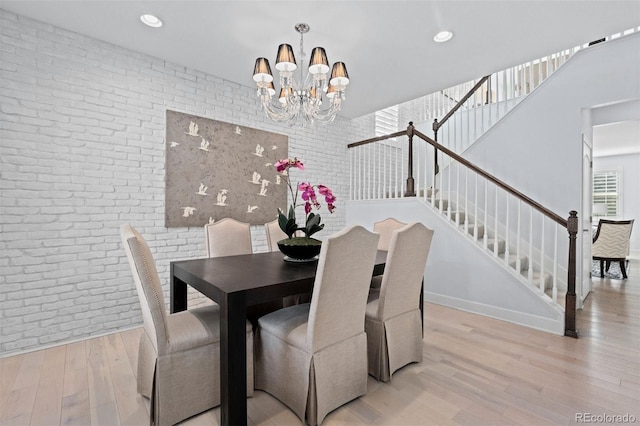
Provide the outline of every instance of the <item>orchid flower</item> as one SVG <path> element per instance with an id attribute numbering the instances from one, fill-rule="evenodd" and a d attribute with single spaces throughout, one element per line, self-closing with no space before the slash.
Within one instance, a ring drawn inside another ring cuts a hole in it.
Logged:
<path id="1" fill-rule="evenodd" d="M 330 188 L 324 185 L 312 185 L 308 182 L 301 182 L 295 186 L 295 193 L 290 181 L 290 169 L 293 168 L 304 170 L 304 164 L 296 158 L 286 158 L 276 162 L 274 166 L 279 174 L 280 172 L 287 183 L 293 202 L 289 209 L 288 217 L 279 210 L 278 219 L 281 228 L 291 239 L 296 230 L 302 230 L 305 234 L 307 238 L 324 228 L 324 224 L 320 224 L 320 216 L 312 213 L 313 208 L 320 210 L 321 206 L 316 193 L 316 188 L 320 195 L 324 197 L 329 212 L 333 213 L 335 209 L 335 204 L 336 198 Z M 304 207 L 306 219 L 305 227 L 298 227 L 295 216 L 295 210 L 298 206 L 297 198 L 299 191 L 304 202 Z"/>

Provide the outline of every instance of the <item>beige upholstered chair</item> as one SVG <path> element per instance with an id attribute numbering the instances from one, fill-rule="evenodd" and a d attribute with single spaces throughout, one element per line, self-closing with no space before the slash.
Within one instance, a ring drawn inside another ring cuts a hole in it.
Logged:
<path id="1" fill-rule="evenodd" d="M 273 221 L 265 224 L 265 229 L 268 248 L 273 252 L 278 252 L 279 250 L 277 242 L 288 237 L 281 229 L 277 219 Z M 300 294 L 302 295 L 288 296 L 284 297 L 282 301 L 284 307 L 292 306 L 296 304 L 307 303 L 310 301 L 310 294 Z"/>
<path id="2" fill-rule="evenodd" d="M 599 260 L 601 278 L 604 278 L 604 272 L 609 270 L 610 264 L 613 260 L 619 263 L 623 279 L 627 279 L 626 266 L 626 259 L 630 252 L 630 237 L 634 220 L 615 221 L 611 220 L 600 219 L 595 235 L 593 239 L 592 252 L 593 260 Z M 606 267 L 603 265 L 606 261 Z"/>
<path id="3" fill-rule="evenodd" d="M 252 254 L 252 249 L 250 225 L 231 218 L 225 218 L 213 223 L 204 225 L 205 233 L 205 239 L 208 257 L 215 257 L 248 254 Z"/>
<path id="4" fill-rule="evenodd" d="M 151 400 L 150 420 L 157 425 L 171 425 L 220 404 L 219 355 L 219 305 L 213 305 L 168 315 L 156 266 L 149 247 L 143 237 L 130 225 L 121 225 L 121 236 L 133 276 L 142 311 L 144 331 L 140 339 L 137 378 L 137 391 Z M 247 322 L 247 395 L 253 395 L 253 341 L 251 324 Z"/>
<path id="5" fill-rule="evenodd" d="M 401 228 L 407 224 L 392 218 L 388 218 L 382 221 L 374 223 L 374 232 L 378 233 L 380 237 L 378 244 L 378 250 L 388 251 L 390 244 L 393 232 Z M 371 289 L 379 289 L 381 284 L 382 276 L 374 276 L 371 281 Z"/>
<path id="6" fill-rule="evenodd" d="M 419 306 L 420 295 L 424 273 L 434 231 L 415 221 L 394 232 L 391 239 L 378 298 L 368 301 L 366 312 L 365 328 L 368 339 L 368 373 L 382 381 L 388 381 L 395 370 L 409 363 L 422 361 L 422 325 Z"/>
<path id="7" fill-rule="evenodd" d="M 393 233 L 395 231 L 403 227 L 408 224 L 399 221 L 394 218 L 388 218 L 382 221 L 374 223 L 373 231 L 379 234 L 380 238 L 378 244 L 378 250 L 388 251 L 389 249 Z"/>
<path id="8" fill-rule="evenodd" d="M 378 236 L 359 226 L 354 226 L 334 234 L 324 241 L 319 258 L 316 277 L 310 304 L 303 304 L 287 307 L 260 318 L 256 341 L 256 388 L 264 390 L 279 399 L 301 418 L 313 426 L 321 422 L 330 411 L 367 392 L 367 344 L 364 329 L 364 317 L 369 284 L 375 261 Z"/>
<path id="9" fill-rule="evenodd" d="M 266 234 L 267 244 L 270 250 L 275 252 L 280 251 L 278 247 L 277 242 L 288 237 L 281 229 L 279 225 L 277 218 L 275 221 L 269 222 L 264 225 Z"/>

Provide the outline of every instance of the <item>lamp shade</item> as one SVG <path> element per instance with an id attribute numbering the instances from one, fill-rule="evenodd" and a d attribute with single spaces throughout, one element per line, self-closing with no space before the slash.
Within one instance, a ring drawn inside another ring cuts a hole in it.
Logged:
<path id="1" fill-rule="evenodd" d="M 286 105 L 287 103 L 287 92 L 289 96 L 290 99 L 293 94 L 293 90 L 290 86 L 288 89 L 282 88 L 281 89 L 279 96 L 279 101 L 282 105 Z"/>
<path id="2" fill-rule="evenodd" d="M 273 78 L 270 66 L 268 60 L 265 58 L 261 57 L 256 59 L 253 76 L 253 80 L 256 82 L 272 82 Z"/>
<path id="3" fill-rule="evenodd" d="M 315 47 L 312 51 L 309 64 L 309 73 L 314 74 L 326 74 L 329 70 L 328 60 L 325 49 L 321 47 Z"/>
<path id="4" fill-rule="evenodd" d="M 291 45 L 287 44 L 281 44 L 278 49 L 276 61 L 276 68 L 280 71 L 294 71 L 297 67 L 295 57 Z"/>
<path id="5" fill-rule="evenodd" d="M 336 86 L 347 86 L 349 83 L 349 78 L 346 66 L 343 62 L 337 62 L 333 64 L 330 80 L 330 84 Z"/>
<path id="6" fill-rule="evenodd" d="M 275 87 L 273 83 L 273 81 L 272 81 L 268 83 L 267 89 L 270 96 L 276 95 L 275 94 L 276 92 Z"/>
<path id="7" fill-rule="evenodd" d="M 337 93 L 337 92 L 334 85 L 329 84 L 327 90 L 326 94 L 327 98 L 332 99 Z"/>

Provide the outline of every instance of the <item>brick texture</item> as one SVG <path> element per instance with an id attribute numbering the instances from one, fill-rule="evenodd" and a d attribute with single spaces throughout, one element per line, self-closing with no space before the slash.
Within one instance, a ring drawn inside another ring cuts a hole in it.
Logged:
<path id="1" fill-rule="evenodd" d="M 338 196 L 337 210 L 332 216 L 321 210 L 326 229 L 318 236 L 327 236 L 345 226 L 344 204 L 349 192 L 347 143 L 371 137 L 373 119 L 369 116 L 353 121 L 338 117 L 334 123 L 305 129 L 272 122 L 261 112 L 249 77 L 245 86 L 4 11 L 0 9 L 0 69 L 1 169 L 0 276 L 0 356 L 106 333 L 141 324 L 140 307 L 119 235 L 119 225 L 129 222 L 145 236 L 154 254 L 168 303 L 169 261 L 200 257 L 206 253 L 202 228 L 164 228 L 165 110 L 170 109 L 288 135 L 291 155 L 305 160 L 305 179 L 330 186 Z M 251 227 L 255 252 L 267 250 L 263 227 Z M 196 293 L 190 294 L 190 304 L 204 303 Z"/>

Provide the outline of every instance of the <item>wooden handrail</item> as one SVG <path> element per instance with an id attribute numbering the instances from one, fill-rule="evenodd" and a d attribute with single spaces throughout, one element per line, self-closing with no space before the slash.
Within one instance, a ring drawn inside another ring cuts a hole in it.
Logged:
<path id="1" fill-rule="evenodd" d="M 474 171 L 503 189 L 541 212 L 557 223 L 567 228 L 567 220 L 563 218 L 517 190 L 490 174 L 486 172 L 464 158 L 420 132 L 420 131 L 414 129 L 414 134 L 436 148 L 470 169 Z"/>
<path id="2" fill-rule="evenodd" d="M 348 148 L 351 148 L 368 144 L 373 143 L 384 140 L 393 138 L 399 136 L 405 136 L 407 135 L 407 131 L 399 131 L 388 135 L 382 136 L 381 136 L 353 143 L 347 145 Z"/>
<path id="3" fill-rule="evenodd" d="M 467 93 L 442 119 L 441 121 L 434 121 L 433 128 L 434 132 L 437 132 L 442 125 L 462 106 L 464 102 L 472 96 L 490 77 L 490 74 L 481 78 Z"/>

